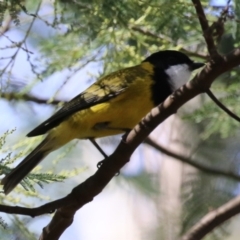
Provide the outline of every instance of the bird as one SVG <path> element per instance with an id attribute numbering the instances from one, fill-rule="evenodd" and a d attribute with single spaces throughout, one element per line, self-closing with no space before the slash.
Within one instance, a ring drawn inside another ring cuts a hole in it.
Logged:
<path id="1" fill-rule="evenodd" d="M 95 141 L 94 139 L 123 133 L 133 128 L 151 109 L 160 104 L 177 89 L 187 82 L 190 78 L 191 72 L 204 66 L 205 63 L 195 62 L 182 52 L 173 50 L 165 50 L 156 52 L 145 58 L 140 64 L 113 72 L 99 79 L 84 91 L 63 105 L 64 106 L 49 118 L 27 134 L 27 137 L 32 137 L 47 134 L 44 140 L 22 161 L 0 181 L 3 186 L 3 190 L 6 195 L 10 193 L 23 178 L 29 173 L 50 153 L 66 144 L 74 139 L 90 139 L 103 155 L 107 157 L 104 152 Z"/>

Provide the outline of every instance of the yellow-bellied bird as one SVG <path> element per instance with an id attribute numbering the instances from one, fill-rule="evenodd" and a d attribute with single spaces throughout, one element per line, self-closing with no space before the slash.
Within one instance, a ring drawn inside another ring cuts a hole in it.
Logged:
<path id="1" fill-rule="evenodd" d="M 46 138 L 15 168 L 1 180 L 5 194 L 9 193 L 33 168 L 51 152 L 59 148 L 74 139 L 91 139 L 113 135 L 122 133 L 134 127 L 151 109 L 164 101 L 171 93 L 182 85 L 187 82 L 192 71 L 203 66 L 205 64 L 193 62 L 188 56 L 180 52 L 167 50 L 157 52 L 151 55 L 138 65 L 116 71 L 100 79 L 84 91 L 67 103 L 51 117 L 30 132 L 27 136 L 30 137 L 47 134 Z"/>

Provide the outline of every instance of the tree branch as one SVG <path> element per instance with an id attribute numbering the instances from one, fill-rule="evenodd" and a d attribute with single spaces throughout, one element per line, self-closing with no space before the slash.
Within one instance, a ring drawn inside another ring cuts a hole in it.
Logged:
<path id="1" fill-rule="evenodd" d="M 221 170 L 216 169 L 212 167 L 203 165 L 204 164 L 199 163 L 196 161 L 183 156 L 183 155 L 178 154 L 171 151 L 163 147 L 157 143 L 152 140 L 148 137 L 144 142 L 145 143 L 152 147 L 169 156 L 174 158 L 174 159 L 182 161 L 182 162 L 187 164 L 198 169 L 199 170 L 207 174 L 208 174 L 225 177 L 230 178 L 236 181 L 240 181 L 240 175 L 238 175 L 234 173 L 229 171 L 229 172 Z"/>
<path id="2" fill-rule="evenodd" d="M 207 45 L 208 51 L 212 59 L 213 58 L 220 57 L 220 56 L 217 51 L 216 48 L 213 37 L 212 36 L 212 29 L 210 29 L 209 25 L 207 20 L 200 0 L 192 0 L 193 3 L 197 14 L 199 19 L 199 20 L 202 30 L 205 41 Z"/>
<path id="3" fill-rule="evenodd" d="M 17 45 L 17 49 L 13 55 L 11 56 L 10 61 L 5 65 L 6 66 L 2 68 L 0 73 L 0 77 L 2 77 L 2 76 L 8 68 L 9 66 L 10 68 L 9 72 L 10 71 L 11 72 L 14 65 L 14 63 L 18 54 L 21 48 L 22 49 L 24 50 L 24 48 L 22 48 L 22 46 L 25 42 L 27 39 L 29 35 L 33 25 L 36 19 L 35 17 L 34 17 L 30 24 L 22 41 L 20 41 Z M 38 5 L 36 10 L 36 14 L 37 14 L 39 10 L 42 3 L 41 0 Z M 9 39 L 8 36 L 7 38 Z M 4 35 L 3 33 L 2 35 Z"/>
<path id="4" fill-rule="evenodd" d="M 39 216 L 45 214 L 53 213 L 55 210 L 63 206 L 66 206 L 73 203 L 72 195 L 70 194 L 65 197 L 57 200 L 56 200 L 35 208 L 30 208 L 15 206 L 9 206 L 1 204 L 0 205 L 0 212 L 2 212 L 10 214 L 16 214 L 29 216 L 35 218 L 33 217 Z"/>
<path id="5" fill-rule="evenodd" d="M 231 111 L 223 104 L 217 99 L 210 89 L 209 88 L 206 92 L 206 93 L 212 100 L 212 101 L 224 111 L 231 117 L 237 121 L 240 122 L 240 118 L 235 114 Z"/>
<path id="6" fill-rule="evenodd" d="M 168 42 L 172 43 L 172 39 L 164 35 L 160 34 L 156 34 L 148 30 L 145 30 L 139 27 L 134 26 L 130 28 L 136 32 L 138 32 L 144 35 L 155 39 L 164 40 Z M 196 57 L 202 59 L 207 60 L 207 56 L 199 53 L 190 51 L 182 47 L 179 49 L 178 50 L 183 52 L 189 56 Z"/>
<path id="7" fill-rule="evenodd" d="M 209 233 L 216 227 L 223 223 L 227 220 L 239 213 L 240 213 L 240 196 L 238 196 L 227 203 L 223 205 L 217 209 L 213 211 L 212 211 L 206 215 L 188 231 L 181 239 L 182 240 L 199 240 L 201 239 Z"/>
<path id="8" fill-rule="evenodd" d="M 72 192 L 76 197 L 76 201 L 71 205 L 62 207 L 63 208 L 58 209 L 50 223 L 45 227 L 40 238 L 42 240 L 53 240 L 58 239 L 68 226 L 72 223 L 75 212 L 85 204 L 93 200 L 96 195 L 100 193 L 107 184 L 124 165 L 129 161 L 130 157 L 135 150 L 151 132 L 156 127 L 174 113 L 186 102 L 199 94 L 206 91 L 217 77 L 228 70 L 240 64 L 240 47 L 221 59 L 217 64 L 214 61 L 205 66 L 205 68 L 189 82 L 175 92 L 160 105 L 152 110 L 129 134 L 125 135 L 123 139 L 118 146 L 114 153 L 107 158 L 100 169 L 91 177 L 81 184 L 76 187 Z"/>
<path id="9" fill-rule="evenodd" d="M 63 101 L 57 100 L 56 99 L 51 101 L 48 100 L 50 99 L 42 99 L 32 96 L 28 94 L 20 94 L 12 92 L 1 92 L 0 97 L 1 98 L 3 98 L 9 100 L 9 101 L 14 100 L 30 101 L 33 102 L 40 104 L 48 104 L 57 105 L 61 103 L 63 103 Z"/>
<path id="10" fill-rule="evenodd" d="M 101 192 L 108 183 L 115 175 L 129 160 L 132 154 L 135 150 L 151 132 L 156 127 L 174 113 L 186 102 L 199 94 L 206 91 L 217 77 L 228 70 L 240 64 L 240 47 L 223 58 L 218 63 L 212 62 L 205 66 L 203 70 L 190 81 L 175 92 L 160 105 L 152 110 L 129 134 L 125 135 L 113 154 L 106 159 L 100 169 L 97 170 L 95 174 L 82 183 L 75 187 L 69 195 L 64 198 L 48 204 L 44 205 L 41 210 L 37 215 L 46 213 L 47 212 L 52 212 L 56 209 L 58 209 L 48 226 L 45 227 L 40 238 L 41 240 L 52 239 L 50 240 L 58 239 L 65 230 L 72 222 L 75 212 L 88 202 L 92 201 L 95 196 Z M 31 211 L 8 206 L 8 212 L 14 213 L 14 212 L 32 216 L 36 216 L 32 212 L 29 214 L 24 214 L 28 211 Z"/>

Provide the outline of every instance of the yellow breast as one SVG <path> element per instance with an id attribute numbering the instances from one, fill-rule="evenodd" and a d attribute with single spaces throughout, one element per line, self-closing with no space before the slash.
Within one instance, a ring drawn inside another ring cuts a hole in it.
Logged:
<path id="1" fill-rule="evenodd" d="M 151 77 L 151 70 L 148 75 L 142 76 L 135 76 L 135 79 L 129 85 L 127 89 L 126 89 L 116 97 L 107 102 L 95 105 L 89 108 L 77 112 L 62 122 L 60 125 L 53 129 L 51 134 L 61 138 L 63 142 L 60 144 L 64 144 L 69 141 L 76 138 L 80 139 L 92 137 L 96 138 L 118 134 L 124 132 L 124 129 L 131 129 L 154 107 L 151 94 L 151 87 L 153 83 Z M 151 66 L 146 63 L 144 67 L 149 69 Z M 59 136 L 60 135 L 64 136 L 64 139 Z"/>

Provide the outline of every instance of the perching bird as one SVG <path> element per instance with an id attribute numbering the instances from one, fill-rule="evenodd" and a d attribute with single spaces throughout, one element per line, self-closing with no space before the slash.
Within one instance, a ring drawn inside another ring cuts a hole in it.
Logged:
<path id="1" fill-rule="evenodd" d="M 151 55 L 138 65 L 116 71 L 98 80 L 83 92 L 64 105 L 60 110 L 29 133 L 26 135 L 30 137 L 47 134 L 46 138 L 14 169 L 1 180 L 5 194 L 11 192 L 16 185 L 42 160 L 51 152 L 59 148 L 74 139 L 91 139 L 123 133 L 128 130 L 133 128 L 151 109 L 161 103 L 174 91 L 182 85 L 187 82 L 192 71 L 203 66 L 205 64 L 194 62 L 181 52 L 167 50 L 169 51 L 160 51 Z"/>

